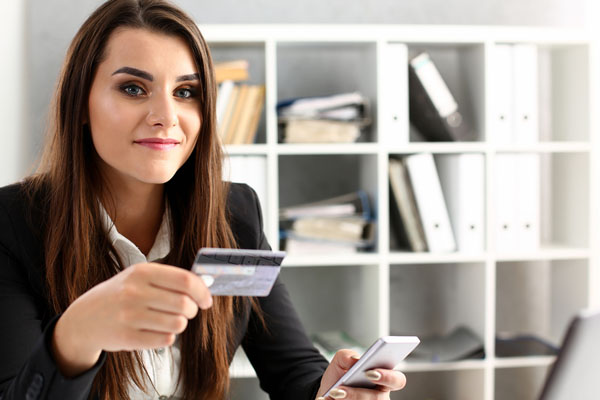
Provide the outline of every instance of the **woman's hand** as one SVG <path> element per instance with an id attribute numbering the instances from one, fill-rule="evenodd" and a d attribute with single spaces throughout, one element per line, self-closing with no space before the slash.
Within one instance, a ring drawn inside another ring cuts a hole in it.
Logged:
<path id="1" fill-rule="evenodd" d="M 394 370 L 378 369 L 367 371 L 367 378 L 379 385 L 373 389 L 353 388 L 342 386 L 331 392 L 328 397 L 322 397 L 326 391 L 338 381 L 354 364 L 359 358 L 358 354 L 351 350 L 347 350 L 343 349 L 338 351 L 335 355 L 323 376 L 317 396 L 317 400 L 342 399 L 352 400 L 361 399 L 368 400 L 366 399 L 378 400 L 389 399 L 389 392 L 400 390 L 406 385 L 406 379 L 403 373 Z"/>
<path id="2" fill-rule="evenodd" d="M 144 263 L 130 266 L 111 278 L 90 289 L 71 304 L 57 322 L 54 332 L 52 344 L 53 354 L 63 375 L 72 377 L 92 367 L 97 361 L 102 351 L 126 351 L 155 348 L 173 345 L 176 335 L 184 331 L 189 320 L 196 316 L 199 308 L 206 309 L 212 306 L 212 297 L 202 279 L 193 273 L 176 267 L 152 263 Z"/>

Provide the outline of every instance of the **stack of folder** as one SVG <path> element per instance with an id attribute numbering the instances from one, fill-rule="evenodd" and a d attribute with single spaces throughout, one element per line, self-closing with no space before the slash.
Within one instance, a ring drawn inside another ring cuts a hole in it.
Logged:
<path id="1" fill-rule="evenodd" d="M 309 97 L 289 99 L 279 102 L 277 106 L 277 111 L 280 125 L 283 127 L 281 141 L 285 143 L 349 143 L 357 141 L 363 131 L 369 124 L 367 99 L 359 93 L 354 92 L 321 97 Z"/>
<path id="2" fill-rule="evenodd" d="M 372 219 L 368 196 L 363 190 L 344 195 L 315 202 L 280 209 L 280 229 L 283 248 L 290 254 L 305 254 L 309 255 L 339 253 L 352 253 L 372 247 L 374 240 L 374 223 Z"/>
<path id="3" fill-rule="evenodd" d="M 215 64 L 215 74 L 219 86 L 216 109 L 218 132 L 224 145 L 236 144 L 252 144 L 255 140 L 257 130 L 263 111 L 265 99 L 265 85 L 251 85 L 243 82 L 249 80 L 248 67 L 248 62 L 243 59 L 229 62 Z"/>

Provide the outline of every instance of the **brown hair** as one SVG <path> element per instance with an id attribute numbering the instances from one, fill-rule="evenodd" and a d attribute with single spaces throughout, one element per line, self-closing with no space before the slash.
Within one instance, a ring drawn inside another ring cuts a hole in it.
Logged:
<path id="1" fill-rule="evenodd" d="M 87 120 L 87 101 L 96 69 L 103 58 L 106 44 L 112 32 L 118 27 L 138 28 L 181 37 L 186 41 L 193 54 L 203 90 L 200 96 L 202 123 L 195 148 L 189 158 L 170 181 L 165 184 L 165 193 L 172 217 L 171 232 L 173 247 L 165 262 L 172 265 L 190 266 L 198 248 L 203 246 L 218 247 L 237 247 L 227 219 L 226 210 L 227 186 L 221 179 L 222 150 L 215 132 L 215 111 L 216 87 L 209 49 L 194 21 L 182 11 L 164 0 L 110 0 L 101 5 L 83 24 L 71 43 L 63 65 L 55 95 L 49 128 L 49 142 L 46 146 L 39 174 L 29 180 L 29 187 L 36 193 L 47 193 L 47 218 L 45 232 L 45 262 L 49 304 L 56 313 L 63 312 L 75 299 L 94 286 L 118 273 L 124 265 L 116 265 L 111 256 L 119 259 L 102 226 L 98 201 L 107 189 L 100 174 Z M 233 316 L 246 303 L 238 298 L 218 297 L 211 309 L 200 312 L 180 336 L 182 360 L 180 378 L 186 398 L 212 399 L 225 397 L 229 386 L 229 354 L 233 333 Z M 126 399 L 128 386 L 131 381 L 144 390 L 141 372 L 142 364 L 140 352 L 112 352 L 94 380 L 91 395 L 99 394 L 102 399 Z"/>

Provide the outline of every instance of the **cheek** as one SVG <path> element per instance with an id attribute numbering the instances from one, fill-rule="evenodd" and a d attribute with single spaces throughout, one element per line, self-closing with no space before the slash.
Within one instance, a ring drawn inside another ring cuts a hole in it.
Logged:
<path id="1" fill-rule="evenodd" d="M 89 106 L 90 122 L 92 137 L 95 146 L 101 146 L 116 142 L 131 141 L 132 138 L 126 133 L 130 131 L 135 120 L 135 114 L 127 105 L 117 101 L 109 95 L 101 95 L 99 96 L 90 96 Z"/>

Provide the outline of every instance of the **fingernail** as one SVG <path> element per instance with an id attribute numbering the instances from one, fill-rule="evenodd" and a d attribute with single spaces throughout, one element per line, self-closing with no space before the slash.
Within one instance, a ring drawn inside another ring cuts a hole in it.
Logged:
<path id="1" fill-rule="evenodd" d="M 323 397 L 319 397 L 315 400 L 325 400 L 325 398 Z"/>
<path id="2" fill-rule="evenodd" d="M 358 355 L 352 355 L 351 358 L 355 360 L 360 360 L 360 356 Z"/>
<path id="3" fill-rule="evenodd" d="M 382 376 L 380 372 L 372 370 L 370 371 L 365 372 L 366 377 L 370 380 L 372 381 L 376 381 L 380 380 Z"/>
<path id="4" fill-rule="evenodd" d="M 334 399 L 342 399 L 346 398 L 347 394 L 344 390 L 340 389 L 332 389 L 334 390 L 330 391 L 329 396 L 333 398 Z"/>

